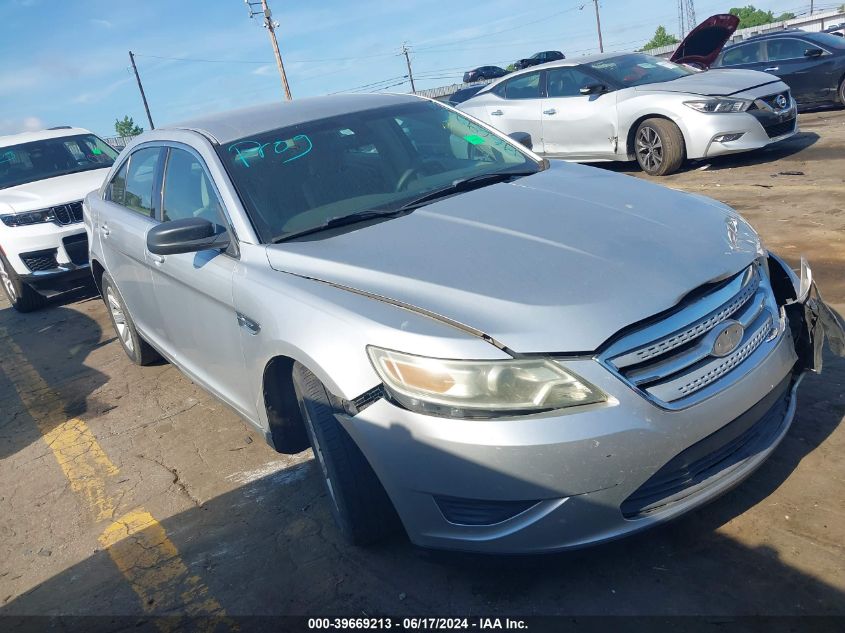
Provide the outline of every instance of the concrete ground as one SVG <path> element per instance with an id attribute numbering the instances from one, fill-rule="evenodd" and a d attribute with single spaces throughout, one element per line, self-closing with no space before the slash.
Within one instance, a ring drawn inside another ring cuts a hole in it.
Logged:
<path id="1" fill-rule="evenodd" d="M 785 441 L 762 468 L 732 493 L 674 523 L 630 539 L 589 550 L 531 559 L 491 559 L 420 552 L 401 537 L 369 550 L 349 547 L 339 539 L 310 452 L 289 458 L 275 453 L 232 413 L 166 363 L 142 369 L 129 363 L 117 342 L 100 299 L 92 294 L 78 293 L 36 313 L 22 316 L 0 305 L 0 614 L 261 614 L 427 615 L 566 614 L 845 615 L 845 429 L 839 427 L 845 413 L 845 360 L 829 358 L 824 376 L 809 376 L 801 386 L 796 420 Z M 813 263 L 820 289 L 839 314 L 845 312 L 845 110 L 801 115 L 802 134 L 774 149 L 691 166 L 686 172 L 659 180 L 664 185 L 712 196 L 734 206 L 758 228 L 768 246 L 794 263 L 803 252 Z"/>

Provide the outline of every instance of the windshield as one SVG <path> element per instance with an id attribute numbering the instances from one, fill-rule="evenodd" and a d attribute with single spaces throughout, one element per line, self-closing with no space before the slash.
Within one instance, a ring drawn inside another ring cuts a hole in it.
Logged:
<path id="1" fill-rule="evenodd" d="M 77 172 L 111 167 L 117 155 L 116 151 L 101 139 L 91 133 L 40 140 L 11 146 L 0 147 L 0 189 Z"/>
<path id="2" fill-rule="evenodd" d="M 629 87 L 670 81 L 693 74 L 692 70 L 668 61 L 645 54 L 631 54 L 586 64 L 589 68 L 609 79 L 614 83 L 623 87 Z"/>
<path id="3" fill-rule="evenodd" d="M 270 131 L 219 146 L 218 152 L 263 242 L 273 242 L 344 217 L 373 210 L 391 211 L 430 192 L 453 185 L 457 181 L 492 173 L 532 173 L 541 169 L 541 165 L 509 143 L 463 116 L 432 102 L 422 102 L 367 110 Z"/>

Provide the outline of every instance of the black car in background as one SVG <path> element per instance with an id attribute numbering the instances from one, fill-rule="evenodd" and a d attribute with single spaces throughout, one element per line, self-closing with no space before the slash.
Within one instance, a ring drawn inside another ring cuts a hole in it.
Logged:
<path id="1" fill-rule="evenodd" d="M 737 68 L 764 71 L 780 77 L 790 88 L 793 96 L 800 106 L 805 108 L 834 103 L 845 104 L 845 38 L 822 32 L 808 32 L 795 29 L 762 34 L 725 48 L 712 64 L 711 68 Z"/>
<path id="2" fill-rule="evenodd" d="M 548 62 L 565 59 L 565 55 L 559 51 L 545 51 L 536 53 L 530 57 L 517 60 L 514 65 L 515 69 L 517 70 Z"/>
<path id="3" fill-rule="evenodd" d="M 471 98 L 488 84 L 481 84 L 464 88 L 458 90 L 447 98 L 445 102 L 452 106 L 456 106 Z"/>
<path id="4" fill-rule="evenodd" d="M 501 77 L 509 73 L 505 70 L 497 66 L 483 66 L 468 71 L 463 74 L 463 83 L 471 83 L 477 81 L 490 80 Z"/>

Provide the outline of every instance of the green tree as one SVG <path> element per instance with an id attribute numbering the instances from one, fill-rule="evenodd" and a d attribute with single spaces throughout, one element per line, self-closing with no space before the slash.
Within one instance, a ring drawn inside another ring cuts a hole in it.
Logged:
<path id="1" fill-rule="evenodd" d="M 794 18 L 795 14 L 790 12 L 786 12 L 776 17 L 771 11 L 765 11 L 757 9 L 752 5 L 748 5 L 744 7 L 731 8 L 729 13 L 740 18 L 739 29 L 767 24 L 772 22 L 788 20 Z"/>
<path id="2" fill-rule="evenodd" d="M 143 128 L 135 124 L 131 116 L 126 115 L 123 120 L 116 119 L 114 125 L 116 134 L 121 137 L 134 136 L 141 134 L 143 132 Z"/>
<path id="3" fill-rule="evenodd" d="M 642 50 L 649 50 L 678 43 L 680 41 L 673 35 L 668 33 L 663 25 L 658 26 L 652 39 L 643 46 Z"/>

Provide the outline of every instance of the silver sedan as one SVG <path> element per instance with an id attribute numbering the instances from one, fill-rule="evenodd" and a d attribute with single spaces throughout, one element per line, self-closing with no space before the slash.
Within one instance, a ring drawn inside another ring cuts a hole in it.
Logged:
<path id="1" fill-rule="evenodd" d="M 798 131 L 795 103 L 787 86 L 775 76 L 756 71 L 736 70 L 696 71 L 650 55 L 638 54 L 609 54 L 554 62 L 517 72 L 491 84 L 458 108 L 508 134 L 519 133 L 531 136 L 534 151 L 542 155 L 576 161 L 637 161 L 643 170 L 656 176 L 675 172 L 686 159 L 700 159 L 757 149 L 792 136 Z"/>
<path id="2" fill-rule="evenodd" d="M 816 369 L 825 330 L 841 352 L 843 331 L 818 296 L 807 265 L 798 276 L 762 246 L 756 233 L 735 211 L 718 202 L 591 167 L 543 160 L 498 132 L 438 103 L 410 96 L 352 95 L 303 100 L 234 112 L 144 133 L 122 151 L 102 188 L 84 199 L 92 266 L 123 348 L 132 361 L 145 365 L 162 355 L 244 417 L 280 452 L 295 453 L 312 447 L 339 528 L 353 543 L 369 542 L 401 524 L 413 542 L 423 546 L 492 552 L 540 552 L 581 546 L 636 532 L 693 509 L 734 486 L 762 463 L 784 436 L 794 415 L 797 383 L 805 369 Z"/>

